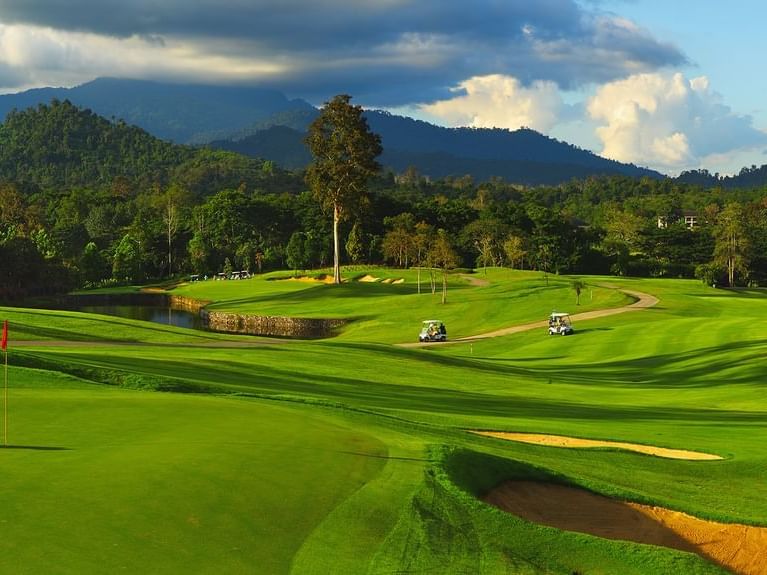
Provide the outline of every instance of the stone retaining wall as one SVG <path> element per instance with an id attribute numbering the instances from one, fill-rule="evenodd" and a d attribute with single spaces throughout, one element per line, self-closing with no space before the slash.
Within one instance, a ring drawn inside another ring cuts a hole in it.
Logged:
<path id="1" fill-rule="evenodd" d="M 203 317 L 207 319 L 208 326 L 212 331 L 241 334 L 282 337 L 309 338 L 322 338 L 332 336 L 335 330 L 345 325 L 346 321 L 339 319 L 319 319 L 245 315 L 221 312 L 210 312 L 203 310 Z"/>
<path id="2" fill-rule="evenodd" d="M 172 295 L 166 295 L 169 306 L 173 309 L 182 310 L 197 313 L 201 313 L 205 306 L 212 302 L 208 301 L 198 300 L 186 296 Z"/>

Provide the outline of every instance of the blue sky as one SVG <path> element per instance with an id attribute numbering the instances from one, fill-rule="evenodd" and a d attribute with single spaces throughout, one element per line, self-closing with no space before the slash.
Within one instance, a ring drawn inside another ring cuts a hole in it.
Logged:
<path id="1" fill-rule="evenodd" d="M 713 90 L 722 95 L 723 102 L 737 114 L 752 116 L 754 127 L 762 131 L 767 130 L 767 76 L 760 72 L 764 55 L 767 54 L 767 35 L 764 30 L 767 19 L 767 4 L 762 0 L 735 0 L 728 2 L 713 0 L 676 0 L 672 1 L 654 0 L 609 0 L 602 3 L 603 7 L 625 16 L 650 30 L 658 37 L 672 39 L 688 56 L 691 64 L 680 69 L 690 76 L 707 76 Z M 767 163 L 766 146 L 758 146 L 754 149 L 733 154 L 733 160 L 709 167 L 714 171 L 720 169 L 724 172 L 738 171 L 741 167 Z"/>
<path id="2" fill-rule="evenodd" d="M 767 164 L 767 109 L 762 105 L 765 82 L 759 64 L 767 43 L 761 28 L 767 9 L 758 0 L 471 0 L 162 0 L 0 0 L 0 92 L 13 92 L 40 86 L 73 86 L 103 75 L 169 81 L 259 85 L 275 88 L 318 105 L 338 93 L 348 93 L 366 107 L 387 109 L 450 126 L 517 128 L 527 126 L 609 157 L 675 174 L 683 170 L 706 168 L 713 172 L 732 173 L 744 166 Z"/>

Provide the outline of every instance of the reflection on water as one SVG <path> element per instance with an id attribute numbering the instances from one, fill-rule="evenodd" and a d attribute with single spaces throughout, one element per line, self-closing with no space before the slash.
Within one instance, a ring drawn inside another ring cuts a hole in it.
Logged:
<path id="1" fill-rule="evenodd" d="M 179 310 L 164 306 L 130 305 L 92 305 L 78 307 L 75 311 L 108 315 L 163 324 L 192 329 L 205 330 L 207 326 L 199 314 L 183 310 Z"/>

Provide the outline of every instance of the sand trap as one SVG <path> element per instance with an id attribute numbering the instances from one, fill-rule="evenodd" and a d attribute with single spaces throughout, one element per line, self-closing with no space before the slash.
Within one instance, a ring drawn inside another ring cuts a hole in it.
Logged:
<path id="1" fill-rule="evenodd" d="M 359 282 L 364 282 L 369 283 L 376 282 L 380 281 L 380 278 L 368 274 L 358 279 Z"/>
<path id="2" fill-rule="evenodd" d="M 302 276 L 295 276 L 287 278 L 281 278 L 280 282 L 281 281 L 295 281 L 311 283 L 319 283 L 330 284 L 334 283 L 334 279 L 332 275 L 325 275 L 320 277 Z"/>
<path id="3" fill-rule="evenodd" d="M 404 283 L 404 278 L 400 278 L 393 280 L 392 283 L 396 285 Z"/>
<path id="4" fill-rule="evenodd" d="M 692 460 L 722 460 L 721 456 L 699 452 L 658 447 L 646 445 L 611 441 L 601 441 L 554 435 L 487 431 L 471 431 L 480 435 L 547 446 L 574 448 L 607 447 L 613 447 L 666 458 Z"/>
<path id="5" fill-rule="evenodd" d="M 767 575 L 767 528 L 705 521 L 682 513 L 657 507 L 619 501 L 578 489 L 559 485 L 520 481 L 509 481 L 497 487 L 484 497 L 484 501 L 529 521 L 564 530 L 581 532 L 605 538 L 623 540 L 666 547 L 694 553 L 738 574 L 749 575 Z"/>

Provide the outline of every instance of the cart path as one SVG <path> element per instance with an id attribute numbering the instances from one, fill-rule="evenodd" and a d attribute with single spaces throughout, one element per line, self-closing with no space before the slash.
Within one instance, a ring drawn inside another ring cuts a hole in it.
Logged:
<path id="1" fill-rule="evenodd" d="M 626 306 L 591 311 L 573 314 L 570 317 L 573 322 L 610 316 L 626 312 L 643 310 L 655 306 L 660 300 L 653 295 L 638 291 L 619 288 L 609 285 L 603 285 L 603 287 L 616 289 L 636 299 L 633 303 Z M 452 343 L 465 343 L 537 329 L 544 329 L 548 327 L 548 320 L 543 320 L 530 323 L 522 324 L 476 335 L 453 339 L 449 339 L 445 342 L 421 342 L 397 344 L 402 347 L 418 347 L 434 345 L 443 346 Z"/>
<path id="2" fill-rule="evenodd" d="M 569 531 L 581 532 L 608 539 L 632 541 L 639 543 L 660 546 L 694 553 L 736 574 L 749 575 L 767 575 L 767 528 L 733 523 L 719 523 L 700 519 L 681 512 L 654 506 L 616 500 L 581 489 L 556 484 L 525 481 L 509 481 L 499 485 L 482 498 L 487 503 L 531 522 Z"/>

